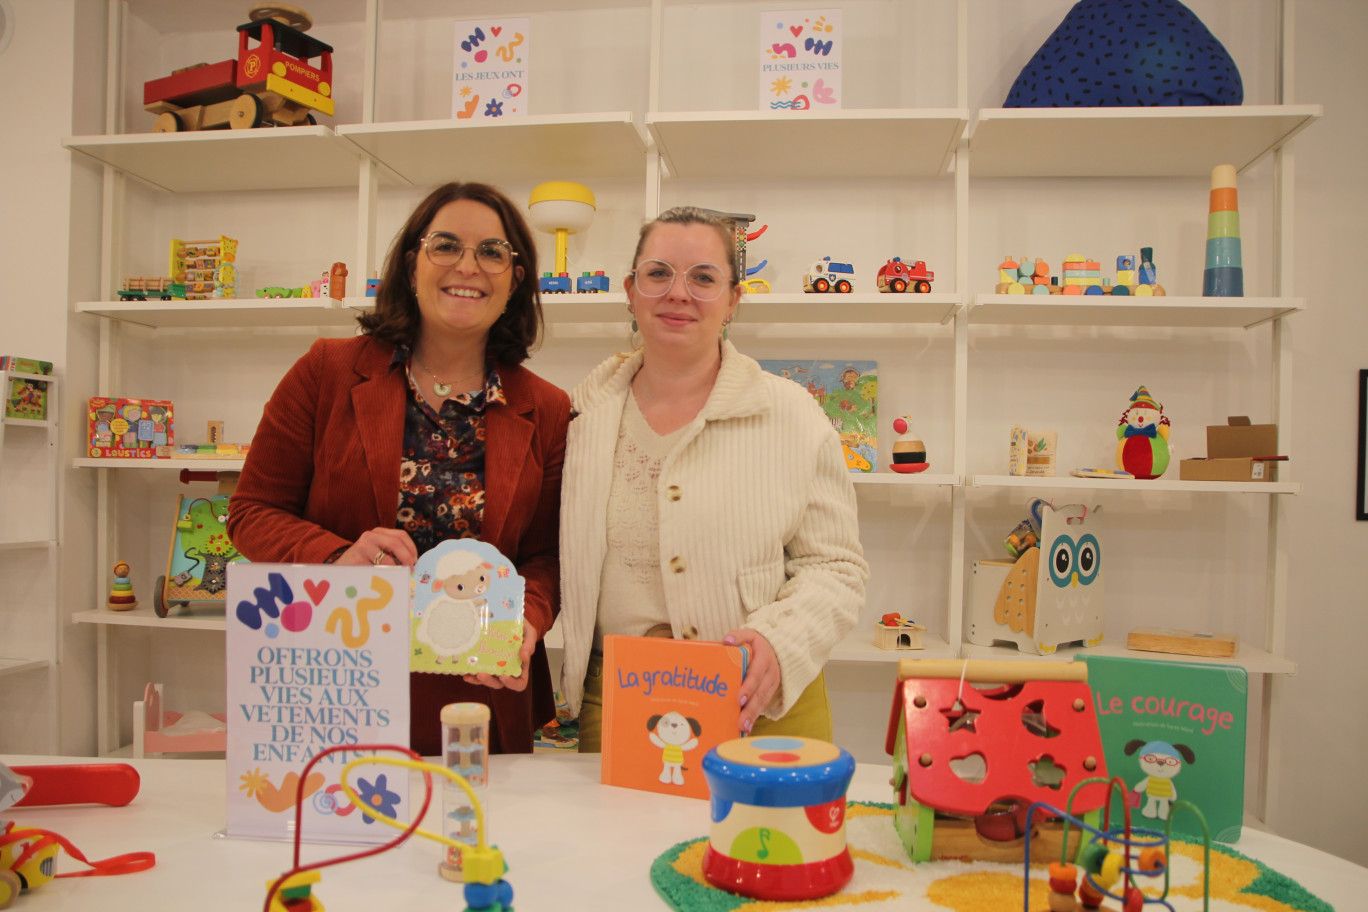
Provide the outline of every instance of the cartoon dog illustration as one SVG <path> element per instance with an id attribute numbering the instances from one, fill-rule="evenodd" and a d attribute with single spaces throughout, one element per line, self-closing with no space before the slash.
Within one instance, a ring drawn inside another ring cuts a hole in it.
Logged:
<path id="1" fill-rule="evenodd" d="M 436 569 L 436 578 L 431 582 L 433 592 L 444 592 L 443 596 L 434 599 L 425 610 L 414 635 L 432 650 L 437 665 L 445 658 L 453 659 L 476 645 L 490 615 L 486 600 L 479 597 L 489 589 L 491 566 L 470 551 L 454 551 L 441 558 Z"/>
<path id="2" fill-rule="evenodd" d="M 1131 806 L 1138 806 L 1141 793 L 1147 797 L 1141 814 L 1146 817 L 1167 820 L 1172 803 L 1178 798 L 1178 792 L 1172 780 L 1181 772 L 1183 765 L 1195 763 L 1195 754 L 1188 746 L 1160 741 L 1144 742 L 1138 738 L 1127 743 L 1123 752 L 1128 756 L 1140 751 L 1139 764 L 1146 777 L 1133 787 L 1131 795 Z"/>
<path id="3" fill-rule="evenodd" d="M 662 771 L 658 780 L 664 784 L 683 785 L 684 753 L 697 747 L 702 728 L 697 720 L 685 717 L 680 713 L 672 711 L 661 715 L 652 715 L 646 723 L 652 745 L 662 748 Z"/>

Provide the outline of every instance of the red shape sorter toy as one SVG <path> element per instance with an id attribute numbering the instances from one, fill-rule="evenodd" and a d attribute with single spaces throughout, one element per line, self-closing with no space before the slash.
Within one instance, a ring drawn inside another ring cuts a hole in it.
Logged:
<path id="1" fill-rule="evenodd" d="M 1075 813 L 1095 827 L 1107 797 L 1105 758 L 1084 662 L 901 660 L 885 748 L 893 755 L 895 826 L 912 862 L 946 857 L 1005 862 L 1019 861 L 1024 857 L 1026 813 L 1032 803 L 1044 801 L 1058 806 L 1081 780 L 1100 776 L 1104 784 L 1082 790 L 1074 804 Z M 1038 813 L 1033 816 L 1032 851 L 1061 855 L 1061 828 Z"/>
<path id="2" fill-rule="evenodd" d="M 171 401 L 126 398 L 90 397 L 88 411 L 88 456 L 96 457 L 155 458 L 157 446 L 174 445 L 173 407 Z"/>

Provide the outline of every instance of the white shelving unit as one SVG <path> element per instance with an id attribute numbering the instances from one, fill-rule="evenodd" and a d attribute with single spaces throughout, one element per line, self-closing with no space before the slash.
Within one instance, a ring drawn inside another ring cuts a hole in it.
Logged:
<path id="1" fill-rule="evenodd" d="M 11 702 L 7 710 L 17 711 L 25 701 L 36 700 L 46 720 L 39 724 L 25 724 L 21 733 L 14 736 L 0 723 L 0 750 L 21 753 L 38 748 L 54 754 L 58 746 L 60 626 L 58 618 L 58 543 L 60 539 L 60 447 L 58 419 L 61 413 L 60 378 L 55 374 L 34 374 L 6 369 L 0 373 L 0 477 L 6 484 L 0 508 L 0 573 L 5 574 L 7 593 L 0 606 L 0 702 Z M 41 382 L 46 386 L 46 418 L 42 420 L 4 416 L 3 403 L 14 380 Z"/>
<path id="2" fill-rule="evenodd" d="M 862 506 L 934 515 L 947 543 L 942 601 L 870 605 L 872 616 L 913 605 L 929 625 L 925 656 L 1042 659 L 963 644 L 961 626 L 971 541 L 995 533 L 973 528 L 970 508 L 998 493 L 1079 492 L 1115 504 L 1123 524 L 1138 495 L 1220 505 L 1222 497 L 1269 499 L 1265 641 L 1242 643 L 1233 663 L 1268 677 L 1296 671 L 1285 653 L 1286 577 L 1278 500 L 1302 490 L 1293 478 L 1266 484 L 1180 482 L 1175 461 L 1166 477 L 1152 482 L 1017 478 L 994 473 L 1000 465 L 970 456 L 970 438 L 983 403 L 970 396 L 970 377 L 986 363 L 975 342 L 988 335 L 1004 350 L 1041 332 L 1084 333 L 1139 327 L 1189 340 L 1242 332 L 1267 334 L 1271 341 L 1273 422 L 1290 423 L 1291 368 L 1283 322 L 1309 306 L 1290 292 L 1292 169 L 1286 144 L 1322 114 L 1318 105 L 1269 104 L 1227 108 L 1024 110 L 969 107 L 969 1 L 914 4 L 951 10 L 939 53 L 953 64 L 952 96 L 909 107 L 911 90 L 881 94 L 875 106 L 795 117 L 753 110 L 669 110 L 667 42 L 682 40 L 663 24 L 685 8 L 672 0 L 533 3 L 533 20 L 573 10 L 650 10 L 650 72 L 632 73 L 648 86 L 642 109 L 530 115 L 523 121 L 473 125 L 447 120 L 378 121 L 376 97 L 383 92 L 373 53 L 388 25 L 381 2 L 369 0 L 362 25 L 366 54 L 359 122 L 287 129 L 172 135 L 135 134 L 68 138 L 65 147 L 107 165 L 107 180 L 116 187 L 129 177 L 170 194 L 156 205 L 175 209 L 178 195 L 265 194 L 288 189 L 354 192 L 359 214 L 352 237 L 346 223 L 309 228 L 331 232 L 334 247 L 357 250 L 351 282 L 369 273 L 388 234 L 377 227 L 385 195 L 460 177 L 512 183 L 558 177 L 639 185 L 641 216 L 657 213 L 663 200 L 699 188 L 725 199 L 786 185 L 796 196 L 818 186 L 805 217 L 816 221 L 841 204 L 832 184 L 888 186 L 878 216 L 899 212 L 904 193 L 945 202 L 936 232 L 949 246 L 932 294 L 809 295 L 785 291 L 745 296 L 734 335 L 743 340 L 916 340 L 921 350 L 938 348 L 951 368 L 935 472 L 905 477 L 882 472 L 854 477 Z M 994 184 L 1040 185 L 1045 193 L 1077 178 L 1186 179 L 1194 186 L 1218 163 L 1233 162 L 1245 173 L 1273 157 L 1275 259 L 1269 296 L 1225 299 L 1173 295 L 1155 298 L 1012 296 L 980 293 L 993 276 L 976 266 L 983 244 L 971 245 L 971 200 L 991 199 Z M 290 332 L 309 326 L 340 333 L 371 304 L 363 297 L 339 302 L 284 299 L 194 302 L 82 302 L 75 310 L 102 322 L 102 384 L 117 368 L 120 325 L 173 334 L 246 330 Z M 583 337 L 621 337 L 625 322 L 625 298 L 614 293 L 543 297 L 550 349 Z M 100 625 L 101 681 L 112 675 L 115 626 L 222 631 L 222 618 L 98 610 L 77 613 L 76 621 Z M 181 468 L 231 470 L 236 462 L 76 459 L 76 467 L 101 471 L 100 540 L 112 538 L 108 494 L 117 473 Z M 831 656 L 886 680 L 891 663 L 909 654 L 873 648 L 870 625 L 862 623 Z M 116 748 L 119 697 L 101 689 L 100 749 Z M 904 39 L 918 34 L 917 15 L 899 14 L 897 32 L 878 38 L 902 60 Z M 321 35 L 330 16 L 356 19 L 353 5 L 323 2 L 312 10 Z M 124 266 L 109 243 L 103 275 L 110 294 Z M 1262 730 L 1275 742 L 1271 678 L 1264 688 Z M 687 16 L 730 15 L 734 7 L 719 1 L 687 7 Z M 107 238 L 128 233 L 117 205 L 104 214 Z M 855 3 L 861 15 L 884 15 L 892 4 Z M 450 16 L 444 7 L 416 4 L 414 16 Z M 1132 653 L 1109 644 L 1101 652 L 1163 660 L 1159 653 Z M 1277 774 L 1276 751 L 1263 759 L 1263 776 Z M 202 28 L 188 20 L 165 26 L 169 32 Z M 130 52 L 115 42 L 111 52 L 126 63 Z M 290 219 L 289 206 L 279 205 L 274 217 Z"/>

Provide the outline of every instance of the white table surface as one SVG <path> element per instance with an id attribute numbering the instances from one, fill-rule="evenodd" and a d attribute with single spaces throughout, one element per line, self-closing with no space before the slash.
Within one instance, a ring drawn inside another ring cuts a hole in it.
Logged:
<path id="1" fill-rule="evenodd" d="M 600 785 L 598 757 L 571 755 L 522 755 L 491 758 L 490 812 L 491 840 L 505 852 L 518 910 L 668 910 L 649 883 L 650 862 L 675 843 L 707 835 L 709 826 L 706 802 Z M 218 760 L 131 760 L 142 776 L 140 794 L 123 808 L 92 807 L 14 808 L 6 814 L 22 824 L 49 828 L 72 840 L 89 858 L 103 858 L 135 850 L 155 851 L 158 864 L 147 872 L 110 877 L 60 879 L 19 898 L 14 912 L 53 910 L 256 910 L 262 907 L 267 883 L 290 866 L 290 844 L 215 838 L 224 825 L 225 764 Z M 461 886 L 444 881 L 435 873 L 442 846 L 416 837 L 392 852 L 323 870 L 317 894 L 331 912 L 371 912 L 378 909 L 461 910 Z M 1247 829 L 1235 849 L 1295 879 L 1341 912 L 1368 908 L 1368 869 L 1275 836 Z M 860 764 L 847 796 L 853 800 L 890 801 L 889 766 Z M 356 851 L 354 846 L 305 845 L 304 863 Z M 8 765 L 107 762 L 74 758 L 0 756 Z M 440 792 L 429 811 L 424 828 L 436 830 L 440 813 Z M 59 871 L 83 867 L 63 857 Z M 908 908 L 941 909 L 927 901 Z M 421 801 L 421 782 L 415 782 L 414 799 Z"/>

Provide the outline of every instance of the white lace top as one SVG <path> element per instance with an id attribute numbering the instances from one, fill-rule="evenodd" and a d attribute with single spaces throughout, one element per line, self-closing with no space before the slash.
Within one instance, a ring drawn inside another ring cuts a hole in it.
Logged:
<path id="1" fill-rule="evenodd" d="M 669 623 L 662 580 L 659 532 L 658 485 L 662 464 L 680 438 L 683 427 L 665 436 L 657 434 L 647 422 L 631 392 L 625 399 L 614 459 L 614 466 L 607 511 L 607 550 L 600 583 L 600 594 L 593 648 L 601 649 L 604 634 L 640 636 L 656 625 Z"/>

